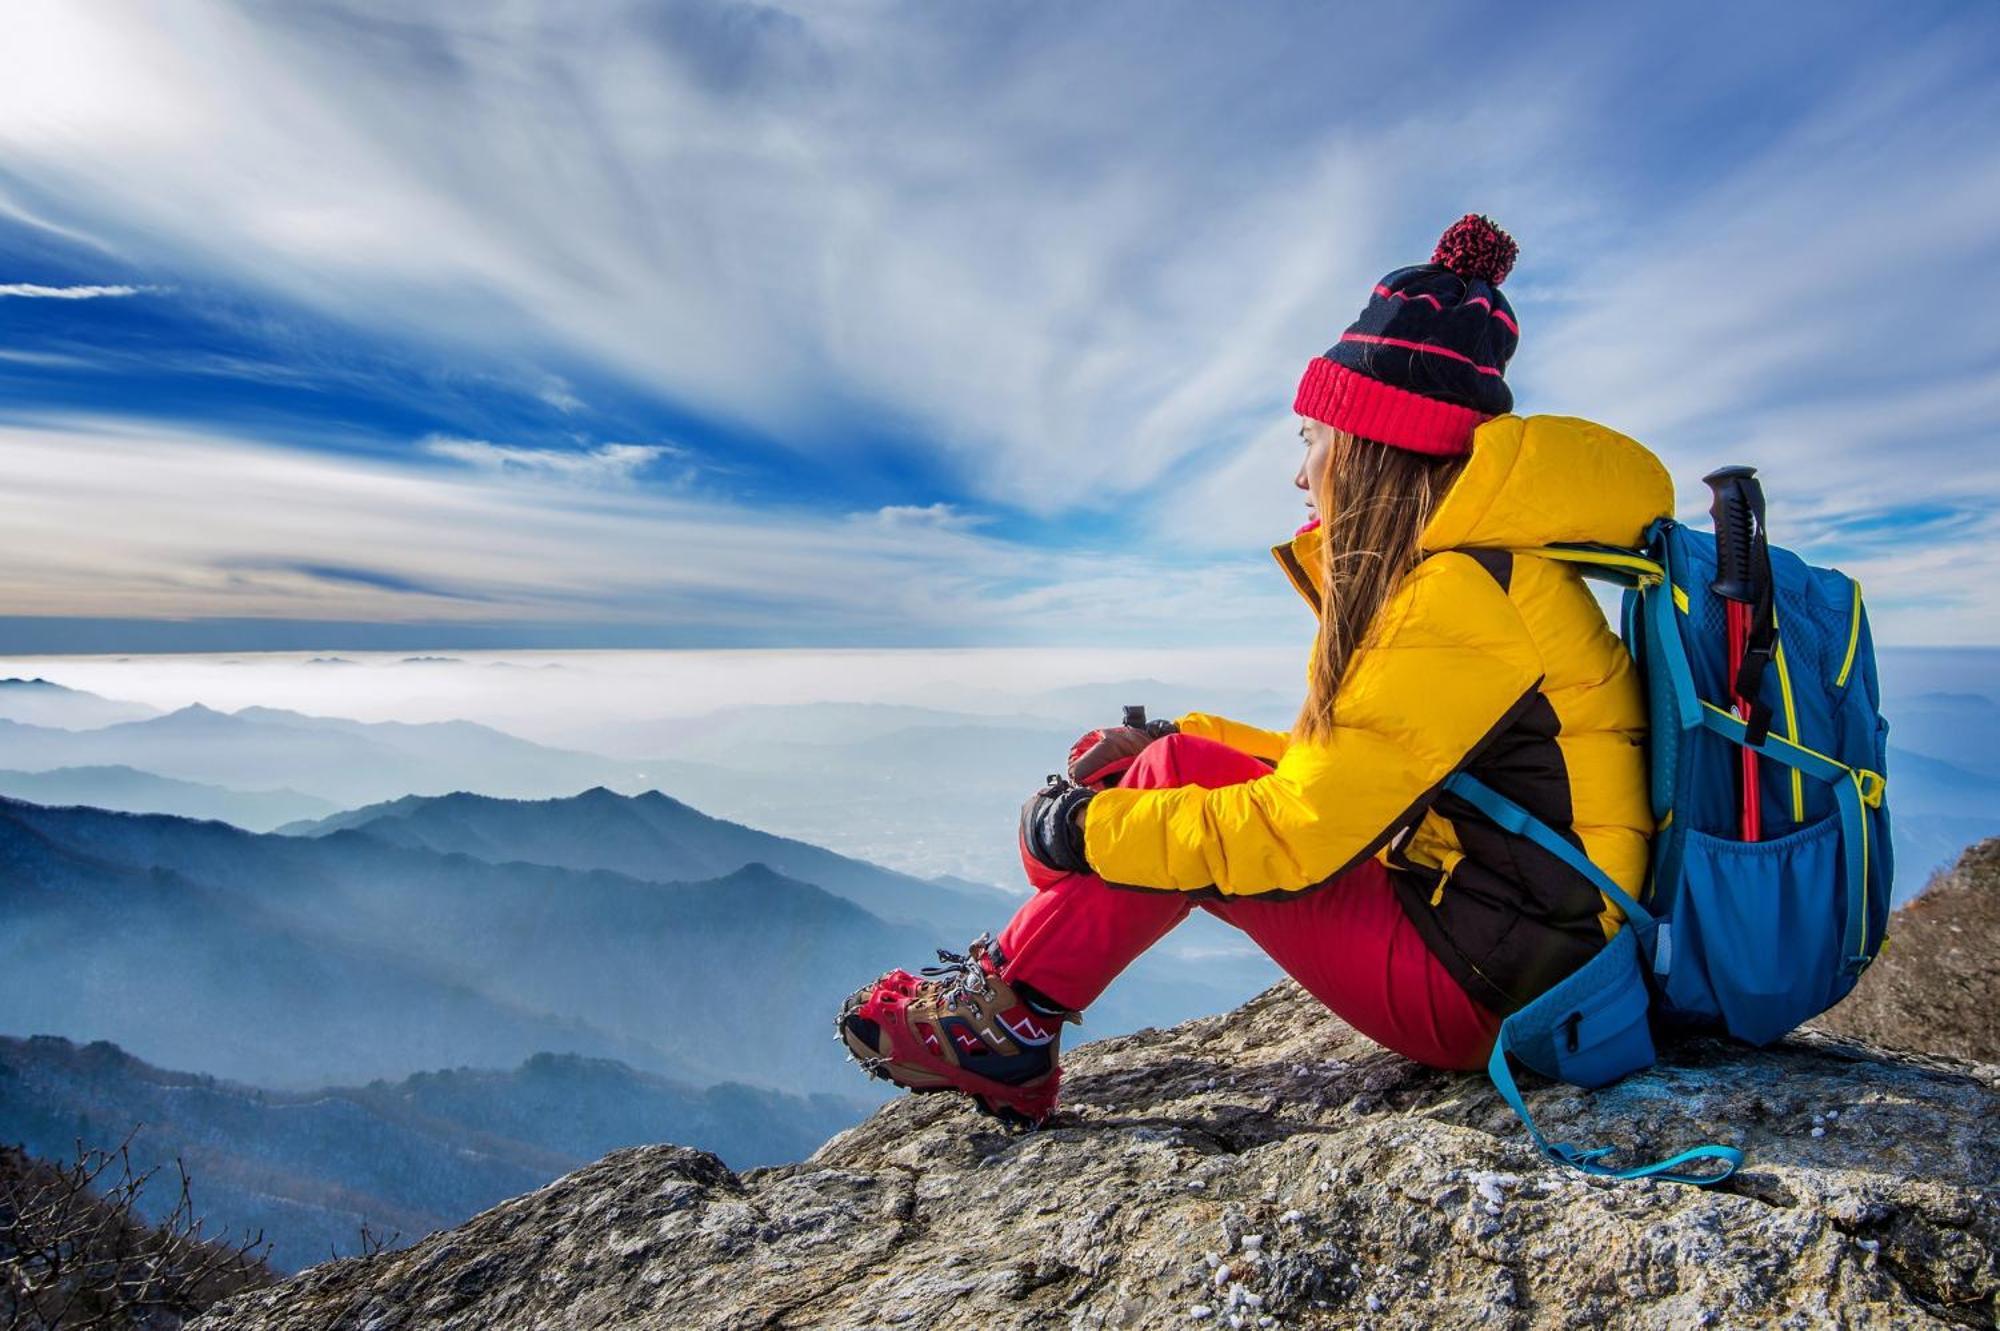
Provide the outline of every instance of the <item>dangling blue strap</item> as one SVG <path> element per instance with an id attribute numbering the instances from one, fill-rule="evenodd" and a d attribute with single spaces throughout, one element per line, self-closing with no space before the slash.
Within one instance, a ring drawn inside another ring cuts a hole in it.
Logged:
<path id="1" fill-rule="evenodd" d="M 1550 1143 L 1539 1130 L 1516 1085 L 1507 1061 L 1507 1030 L 1504 1022 L 1488 1063 L 1488 1074 L 1503 1097 L 1517 1113 L 1540 1152 L 1551 1161 L 1597 1176 L 1624 1180 L 1652 1178 L 1704 1188 L 1728 1178 L 1744 1160 L 1741 1150 L 1717 1144 L 1701 1145 L 1649 1164 L 1618 1169 L 1597 1162 L 1614 1148 L 1581 1149 L 1568 1143 Z M 1679 1167 L 1700 1159 L 1720 1162 L 1717 1171 L 1705 1174 L 1679 1173 Z"/>
<path id="2" fill-rule="evenodd" d="M 1596 1162 L 1613 1148 L 1581 1149 L 1566 1143 L 1551 1143 L 1540 1133 L 1516 1086 L 1507 1059 L 1510 1018 L 1501 1028 L 1487 1067 L 1493 1083 L 1524 1123 L 1539 1150 L 1550 1160 L 1594 1175 L 1620 1179 L 1652 1178 L 1704 1187 L 1728 1177 L 1742 1163 L 1742 1152 L 1736 1148 L 1713 1144 L 1695 1147 L 1654 1163 L 1620 1170 Z M 1649 940 L 1658 928 L 1657 919 L 1579 849 L 1516 803 L 1462 771 L 1447 779 L 1443 787 L 1466 800 L 1502 829 L 1525 837 L 1580 873 L 1620 906 L 1638 937 Z M 1677 1173 L 1678 1167 L 1696 1160 L 1721 1161 L 1721 1170 L 1708 1174 Z"/>

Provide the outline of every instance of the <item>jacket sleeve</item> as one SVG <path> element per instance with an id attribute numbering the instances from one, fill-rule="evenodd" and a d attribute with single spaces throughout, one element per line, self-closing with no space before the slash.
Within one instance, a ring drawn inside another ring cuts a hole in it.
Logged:
<path id="1" fill-rule="evenodd" d="M 1543 675 L 1540 655 L 1518 612 L 1494 578 L 1466 555 L 1447 551 L 1426 559 L 1408 575 L 1379 616 L 1377 635 L 1356 653 L 1335 697 L 1333 732 L 1323 741 L 1289 744 L 1272 774 L 1220 788 L 1107 789 L 1090 800 L 1084 820 L 1084 849 L 1091 866 L 1105 881 L 1125 886 L 1187 891 L 1213 889 L 1228 897 L 1284 892 L 1315 886 L 1373 854 L 1426 810 L 1443 782 L 1533 702 Z"/>
<path id="2" fill-rule="evenodd" d="M 1254 757 L 1274 762 L 1281 758 L 1290 741 L 1289 735 L 1283 732 L 1268 730 L 1236 720 L 1202 712 L 1190 712 L 1176 719 L 1179 732 L 1219 741 Z"/>

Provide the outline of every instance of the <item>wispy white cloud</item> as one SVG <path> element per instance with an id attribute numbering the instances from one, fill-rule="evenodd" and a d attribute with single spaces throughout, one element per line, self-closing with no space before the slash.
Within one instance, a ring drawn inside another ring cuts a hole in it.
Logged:
<path id="1" fill-rule="evenodd" d="M 670 445 L 652 444 L 607 443 L 577 450 L 498 444 L 486 441 L 432 436 L 421 442 L 424 453 L 449 459 L 489 472 L 550 477 L 570 482 L 599 485 L 629 483 L 661 457 L 686 457 L 686 451 Z"/>
<path id="2" fill-rule="evenodd" d="M 1161 622 L 1186 624 L 1185 644 L 1199 647 L 1214 629 L 1239 642 L 1309 640 L 1302 609 L 1274 570 L 1229 566 L 1173 577 L 1146 557 L 1091 557 L 1034 550 L 984 532 L 950 508 L 867 514 L 867 520 L 810 510 L 762 511 L 659 487 L 526 484 L 507 465 L 434 469 L 271 446 L 248 440 L 109 420 L 70 419 L 0 428 L 9 481 L 0 491 L 1 615 L 173 618 L 220 616 L 415 622 L 636 625 L 772 636 L 774 627 L 803 641 L 865 640 L 1101 643 L 1161 641 Z"/>
<path id="3" fill-rule="evenodd" d="M 102 240 L 79 229 L 56 222 L 21 203 L 0 187 L 0 218 L 16 225 L 60 239 L 74 245 L 108 253 L 111 249 Z"/>
<path id="4" fill-rule="evenodd" d="M 74 369 L 95 367 L 99 363 L 86 357 L 63 352 L 33 351 L 5 348 L 0 348 L 0 362 L 47 369 Z"/>
<path id="5" fill-rule="evenodd" d="M 28 283 L 0 283 L 0 298 L 12 298 L 80 300 L 127 297 L 152 292 L 158 288 L 126 285 L 85 285 L 51 286 Z"/>
<path id="6" fill-rule="evenodd" d="M 557 376 L 551 376 L 535 394 L 542 402 L 566 414 L 572 414 L 586 409 L 588 404 L 573 392 L 570 383 Z"/>
<path id="7" fill-rule="evenodd" d="M 950 503 L 940 501 L 927 505 L 889 505 L 859 517 L 864 520 L 891 530 L 965 530 L 993 522 L 992 516 L 967 513 Z"/>

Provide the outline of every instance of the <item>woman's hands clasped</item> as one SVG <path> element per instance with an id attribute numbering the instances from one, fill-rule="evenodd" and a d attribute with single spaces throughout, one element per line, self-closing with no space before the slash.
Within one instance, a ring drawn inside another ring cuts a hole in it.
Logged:
<path id="1" fill-rule="evenodd" d="M 1039 891 L 1068 873 L 1091 871 L 1085 854 L 1083 820 L 1088 801 L 1098 791 L 1117 784 L 1145 748 L 1179 729 L 1173 720 L 1145 721 L 1143 707 L 1127 707 L 1125 725 L 1097 728 L 1082 735 L 1071 748 L 1065 775 L 1055 775 L 1023 804 L 1020 825 L 1021 852 L 1028 879 Z"/>

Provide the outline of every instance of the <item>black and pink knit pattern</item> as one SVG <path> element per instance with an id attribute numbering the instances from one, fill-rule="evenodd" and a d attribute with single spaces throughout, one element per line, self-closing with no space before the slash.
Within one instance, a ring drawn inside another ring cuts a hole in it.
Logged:
<path id="1" fill-rule="evenodd" d="M 1480 421 L 1512 410 L 1513 400 L 1503 374 L 1519 340 L 1512 308 L 1498 289 L 1518 255 L 1515 242 L 1483 215 L 1468 214 L 1445 231 L 1430 263 L 1395 270 L 1378 282 L 1362 314 L 1306 372 L 1294 406 L 1299 413 L 1388 445 L 1429 453 L 1459 453 L 1469 448 L 1471 431 Z"/>

